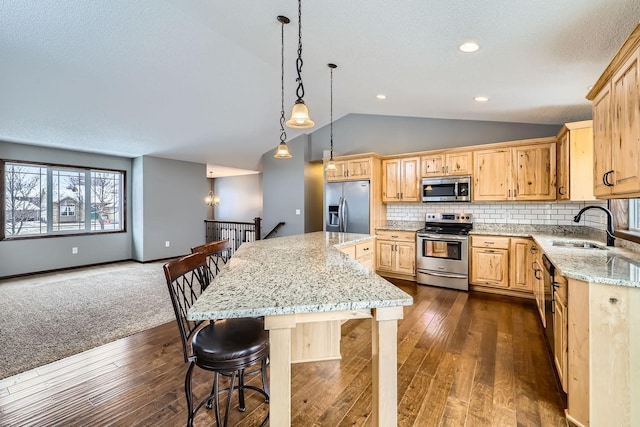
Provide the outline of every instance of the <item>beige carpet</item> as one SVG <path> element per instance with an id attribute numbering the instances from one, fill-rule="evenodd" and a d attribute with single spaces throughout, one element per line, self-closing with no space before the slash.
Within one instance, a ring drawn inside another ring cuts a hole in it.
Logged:
<path id="1" fill-rule="evenodd" d="M 104 266 L 80 269 L 62 273 L 50 273 L 0 281 L 0 379 L 31 369 L 161 324 L 175 320 L 162 268 L 163 263 L 142 264 L 133 262 L 121 262 Z"/>

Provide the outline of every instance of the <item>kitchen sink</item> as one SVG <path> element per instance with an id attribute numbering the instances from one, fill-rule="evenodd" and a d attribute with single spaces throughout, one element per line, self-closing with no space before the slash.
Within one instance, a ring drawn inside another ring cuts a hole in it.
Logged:
<path id="1" fill-rule="evenodd" d="M 595 244 L 590 242 L 582 241 L 551 241 L 552 246 L 563 247 L 573 248 L 588 249 L 593 249 L 606 250 L 606 247 Z"/>

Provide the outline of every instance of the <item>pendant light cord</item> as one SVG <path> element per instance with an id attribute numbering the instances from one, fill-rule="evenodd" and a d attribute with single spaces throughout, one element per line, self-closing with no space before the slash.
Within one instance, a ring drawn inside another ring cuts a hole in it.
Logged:
<path id="1" fill-rule="evenodd" d="M 301 0 L 298 0 L 298 15 L 299 31 L 298 56 L 296 61 L 297 71 L 297 78 L 298 86 L 296 90 L 296 94 L 298 98 L 298 102 L 304 98 L 304 88 L 301 75 L 303 63 L 302 56 L 302 46 L 301 11 Z"/>
<path id="2" fill-rule="evenodd" d="M 284 99 L 284 26 L 285 22 L 282 22 L 281 25 L 281 106 L 280 129 L 281 127 L 280 142 L 285 144 L 286 138 L 286 134 L 284 126 L 285 122 Z"/>
<path id="3" fill-rule="evenodd" d="M 333 67 L 330 67 L 330 123 L 330 148 L 331 152 L 330 157 L 330 161 L 333 161 Z"/>

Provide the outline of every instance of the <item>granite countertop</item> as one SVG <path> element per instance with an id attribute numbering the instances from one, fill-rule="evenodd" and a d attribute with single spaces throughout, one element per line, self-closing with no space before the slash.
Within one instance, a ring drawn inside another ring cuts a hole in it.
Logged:
<path id="1" fill-rule="evenodd" d="M 566 277 L 588 282 L 625 286 L 640 287 L 640 253 L 632 250 L 620 247 L 607 247 L 604 241 L 604 233 L 587 227 L 561 226 L 526 226 L 503 224 L 497 225 L 483 224 L 478 227 L 474 227 L 472 234 L 530 237 L 535 241 L 557 269 L 559 274 Z M 554 245 L 554 242 L 571 243 L 590 243 L 599 247 L 595 249 L 589 249 Z"/>
<path id="2" fill-rule="evenodd" d="M 410 305 L 414 302 L 412 297 L 337 249 L 338 246 L 372 238 L 368 235 L 347 233 L 316 232 L 304 234 L 243 243 L 223 268 L 215 280 L 198 299 L 187 314 L 190 320 L 231 318 L 375 308 Z"/>
<path id="3" fill-rule="evenodd" d="M 404 231 L 415 232 L 425 227 L 424 221 L 406 221 L 392 220 L 388 220 L 385 225 L 375 227 L 376 231 L 377 230 Z"/>

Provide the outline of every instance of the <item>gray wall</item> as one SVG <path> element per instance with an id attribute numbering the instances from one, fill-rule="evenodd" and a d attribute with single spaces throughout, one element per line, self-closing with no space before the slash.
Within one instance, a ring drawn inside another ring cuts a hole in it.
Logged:
<path id="1" fill-rule="evenodd" d="M 132 161 L 128 158 L 102 155 L 3 142 L 0 142 L 0 158 L 7 160 L 49 163 L 74 166 L 93 167 L 126 171 L 126 223 L 127 231 L 121 233 L 89 235 L 0 241 L 0 277 L 99 263 L 132 259 Z M 78 254 L 71 254 L 71 247 L 78 247 Z"/>
<path id="2" fill-rule="evenodd" d="M 555 136 L 562 125 L 547 125 L 516 123 L 458 120 L 386 116 L 355 114 L 348 114 L 333 123 L 334 143 L 334 155 L 342 155 L 375 152 L 382 155 L 387 155 L 499 142 L 551 136 Z M 312 160 L 322 159 L 323 151 L 330 148 L 329 126 L 325 126 L 314 131 L 310 136 L 312 143 Z"/>
<path id="3" fill-rule="evenodd" d="M 305 215 L 305 183 L 304 178 L 305 154 L 309 148 L 308 135 L 302 135 L 288 142 L 289 150 L 293 157 L 289 159 L 274 159 L 274 149 L 262 154 L 263 184 L 263 228 L 267 234 L 278 222 L 284 221 L 286 224 L 278 232 L 277 236 L 283 236 L 299 234 L 303 234 L 305 229 L 304 221 Z M 295 215 L 296 209 L 300 209 L 300 215 Z"/>
<path id="4" fill-rule="evenodd" d="M 165 159 L 147 156 L 134 160 L 136 182 L 143 182 L 142 187 L 136 186 L 133 196 L 135 207 L 143 208 L 135 211 L 134 218 L 138 228 L 136 228 L 134 259 L 140 261 L 146 261 L 169 258 L 189 253 L 191 247 L 205 242 L 205 233 L 204 220 L 207 214 L 207 205 L 203 202 L 209 190 L 206 175 L 206 165 L 204 164 Z M 170 241 L 170 247 L 165 246 L 166 241 Z M 142 239 L 138 234 L 142 227 Z"/>
<path id="5" fill-rule="evenodd" d="M 262 174 L 253 174 L 238 176 L 210 179 L 213 183 L 213 190 L 215 195 L 220 197 L 221 200 L 220 205 L 210 209 L 210 218 L 220 220 L 230 221 L 253 222 L 256 217 L 262 218 L 263 213 Z"/>

